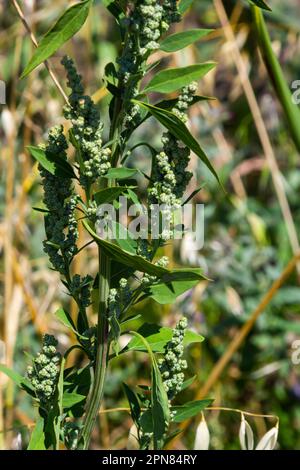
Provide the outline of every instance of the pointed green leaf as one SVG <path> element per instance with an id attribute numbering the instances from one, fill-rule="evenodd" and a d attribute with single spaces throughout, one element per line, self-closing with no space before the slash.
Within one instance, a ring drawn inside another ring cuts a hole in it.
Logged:
<path id="1" fill-rule="evenodd" d="M 258 7 L 265 10 L 270 11 L 272 11 L 270 7 L 262 0 L 248 0 L 250 4 L 254 4 Z"/>
<path id="2" fill-rule="evenodd" d="M 181 15 L 184 15 L 187 11 L 192 5 L 194 1 L 195 0 L 182 0 L 179 2 L 178 9 Z"/>
<path id="3" fill-rule="evenodd" d="M 12 380 L 14 381 L 16 385 L 22 388 L 27 387 L 25 388 L 32 390 L 30 391 L 34 391 L 34 389 L 29 380 L 18 373 L 9 368 L 3 364 L 0 364 L 0 372 L 4 373 L 6 375 Z"/>
<path id="4" fill-rule="evenodd" d="M 151 349 L 154 353 L 163 353 L 166 345 L 172 339 L 173 333 L 172 328 L 164 327 L 154 324 L 145 323 L 139 328 L 138 333 L 144 338 L 146 338 L 149 345 Z M 205 339 L 200 335 L 190 330 L 186 330 L 183 342 L 184 346 L 188 346 L 189 344 L 202 342 Z M 121 353 L 134 350 L 146 352 L 143 342 L 138 338 L 133 338 L 121 352 Z"/>
<path id="5" fill-rule="evenodd" d="M 136 175 L 139 171 L 138 169 L 127 168 L 125 167 L 119 168 L 110 168 L 106 174 L 104 176 L 105 178 L 110 179 L 127 179 L 131 178 Z"/>
<path id="6" fill-rule="evenodd" d="M 97 243 L 101 246 L 103 250 L 112 260 L 130 267 L 137 271 L 147 273 L 151 275 L 156 276 L 164 282 L 170 282 L 182 280 L 200 280 L 205 278 L 199 268 L 190 268 L 169 270 L 148 261 L 142 257 L 124 250 L 115 244 L 101 238 L 97 235 L 87 222 L 86 220 L 83 220 L 83 225 Z"/>
<path id="7" fill-rule="evenodd" d="M 167 52 L 174 52 L 182 49 L 192 44 L 208 34 L 214 30 L 208 29 L 193 29 L 184 31 L 170 35 L 160 42 L 160 50 Z"/>
<path id="8" fill-rule="evenodd" d="M 83 224 L 84 226 L 97 243 L 101 246 L 104 252 L 112 259 L 127 266 L 129 266 L 139 271 L 148 273 L 148 274 L 160 277 L 161 276 L 170 272 L 170 271 L 162 267 L 156 265 L 146 260 L 142 257 L 123 250 L 118 246 L 114 244 L 107 240 L 101 239 L 92 229 L 84 219 Z"/>
<path id="9" fill-rule="evenodd" d="M 133 239 L 129 231 L 121 224 L 117 222 L 112 221 L 112 228 L 115 235 L 117 244 L 124 250 L 134 255 L 136 253 L 137 249 L 137 244 L 136 240 Z"/>
<path id="10" fill-rule="evenodd" d="M 167 394 L 164 386 L 162 377 L 156 361 L 155 357 L 147 340 L 137 332 L 132 332 L 130 333 L 143 343 L 150 357 L 152 363 L 151 386 L 151 410 L 153 426 L 153 431 L 154 449 L 158 449 L 162 447 L 164 434 L 168 428 L 170 417 L 169 403 Z"/>
<path id="11" fill-rule="evenodd" d="M 21 78 L 23 78 L 27 75 L 39 65 L 51 56 L 66 42 L 79 31 L 85 22 L 88 15 L 92 0 L 85 0 L 74 5 L 67 9 L 54 25 L 41 40 L 30 61 L 22 74 Z"/>
<path id="12" fill-rule="evenodd" d="M 109 203 L 110 203 L 117 199 L 121 194 L 126 193 L 129 189 L 131 187 L 121 186 L 117 186 L 113 187 L 109 187 L 101 190 L 97 192 L 94 196 L 94 198 L 98 206 L 102 204 Z"/>
<path id="13" fill-rule="evenodd" d="M 46 450 L 45 444 L 44 427 L 44 420 L 43 418 L 39 416 L 36 423 L 31 435 L 30 442 L 29 442 L 27 450 Z"/>
<path id="14" fill-rule="evenodd" d="M 66 392 L 64 392 L 62 399 L 62 405 L 64 410 L 72 408 L 75 405 L 85 400 L 86 398 L 86 396 L 85 395 L 81 395 L 77 393 L 73 392 L 72 393 Z"/>
<path id="15" fill-rule="evenodd" d="M 170 133 L 180 140 L 198 156 L 201 160 L 208 168 L 215 177 L 221 186 L 222 188 L 222 185 L 216 172 L 206 155 L 198 143 L 195 139 L 191 134 L 185 125 L 175 114 L 171 112 L 143 102 L 132 100 L 140 106 L 148 109 L 151 114 L 163 125 L 168 129 Z"/>
<path id="16" fill-rule="evenodd" d="M 196 375 L 195 375 L 190 378 L 184 381 L 181 386 L 181 390 L 179 391 L 182 391 L 186 389 L 194 382 L 197 377 Z"/>
<path id="17" fill-rule="evenodd" d="M 190 281 L 186 281 L 182 280 L 183 281 L 177 281 L 168 284 L 162 283 L 154 285 L 149 288 L 149 296 L 157 302 L 161 304 L 165 304 L 174 303 L 177 297 L 193 287 L 198 284 L 199 280 Z"/>
<path id="18" fill-rule="evenodd" d="M 83 339 L 89 339 L 85 337 L 81 335 L 80 335 L 76 329 L 75 325 L 70 315 L 61 308 L 59 308 L 55 313 L 55 315 L 66 327 L 71 329 L 76 335 Z"/>
<path id="19" fill-rule="evenodd" d="M 208 73 L 212 69 L 215 67 L 215 63 L 207 62 L 209 63 L 197 64 L 180 68 L 167 69 L 157 73 L 146 86 L 143 91 L 143 93 L 151 92 L 170 93 L 175 91 L 189 84 L 194 80 L 198 80 Z"/>
<path id="20" fill-rule="evenodd" d="M 50 173 L 57 176 L 64 178 L 77 178 L 70 164 L 65 160 L 56 156 L 47 154 L 44 150 L 38 147 L 31 146 L 26 147 L 31 154 L 41 165 L 45 169 Z"/>
<path id="21" fill-rule="evenodd" d="M 191 402 L 189 402 L 183 405 L 177 406 L 173 406 L 171 409 L 172 412 L 175 412 L 175 415 L 173 419 L 174 422 L 179 423 L 195 416 L 198 414 L 207 407 L 210 406 L 213 401 L 214 400 L 208 399 L 204 399 L 206 400 L 199 400 Z"/>
<path id="22" fill-rule="evenodd" d="M 140 417 L 141 411 L 140 404 L 137 396 L 135 392 L 125 383 L 123 383 L 123 387 L 130 407 L 131 412 L 131 416 L 135 424 L 136 423 L 137 424 Z"/>

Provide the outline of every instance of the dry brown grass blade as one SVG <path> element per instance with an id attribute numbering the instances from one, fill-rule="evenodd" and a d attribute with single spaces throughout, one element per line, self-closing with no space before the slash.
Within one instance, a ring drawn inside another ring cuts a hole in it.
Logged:
<path id="1" fill-rule="evenodd" d="M 248 74 L 247 67 L 237 44 L 233 30 L 223 4 L 222 0 L 214 0 L 214 5 L 223 29 L 224 35 L 227 41 L 230 45 L 230 51 L 238 73 L 242 87 L 249 105 L 257 131 L 272 178 L 274 186 L 286 227 L 291 246 L 294 254 L 298 254 L 300 247 L 298 237 L 288 200 L 285 191 L 282 175 L 278 166 L 276 159 L 266 127 L 253 89 Z M 298 263 L 297 267 L 298 275 L 300 275 L 300 264 Z"/>
<path id="2" fill-rule="evenodd" d="M 277 292 L 283 285 L 295 268 L 300 259 L 300 252 L 293 257 L 277 280 L 272 285 L 257 307 L 251 314 L 248 320 L 236 334 L 227 348 L 226 352 L 219 360 L 214 367 L 204 385 L 198 392 L 195 397 L 195 400 L 199 400 L 206 396 L 218 380 L 225 368 L 250 332 L 255 324 L 258 318 L 269 304 Z M 191 422 L 191 420 L 187 420 L 181 424 L 180 429 L 184 430 L 187 429 Z M 171 444 L 173 448 L 175 442 L 180 438 L 181 434 L 174 438 Z"/>

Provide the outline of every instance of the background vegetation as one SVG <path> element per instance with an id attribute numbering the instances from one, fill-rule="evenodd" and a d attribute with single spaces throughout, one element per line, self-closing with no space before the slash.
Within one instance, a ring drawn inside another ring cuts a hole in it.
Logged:
<path id="1" fill-rule="evenodd" d="M 181 314 L 187 316 L 192 327 L 207 338 L 204 343 L 188 348 L 189 373 L 197 375 L 189 399 L 200 395 L 216 363 L 225 354 L 232 339 L 246 322 L 296 251 L 300 220 L 299 192 L 300 188 L 299 156 L 292 139 L 281 108 L 257 49 L 257 38 L 248 4 L 234 0 L 195 0 L 184 21 L 177 28 L 193 27 L 210 28 L 214 31 L 195 45 L 169 56 L 169 66 L 182 66 L 214 59 L 219 65 L 201 81 L 199 93 L 217 98 L 195 105 L 191 111 L 192 133 L 199 138 L 218 171 L 227 190 L 225 197 L 218 185 L 196 158 L 191 160 L 191 168 L 198 178 L 198 187 L 205 181 L 207 185 L 198 193 L 197 202 L 205 204 L 205 244 L 197 256 L 191 256 L 190 242 L 166 246 L 165 252 L 175 265 L 202 266 L 212 282 L 201 282 L 175 304 L 160 308 L 149 300 L 137 308 L 144 321 L 158 321 L 173 326 Z M 42 247 L 44 230 L 42 214 L 31 208 L 40 206 L 41 190 L 37 166 L 24 147 L 42 142 L 48 128 L 62 121 L 62 99 L 43 66 L 21 81 L 19 77 L 32 54 L 33 46 L 10 0 L 0 0 L 0 77 L 7 85 L 7 106 L 0 105 L 1 167 L 0 206 L 0 360 L 23 374 L 29 361 L 26 352 L 33 355 L 39 350 L 41 335 L 46 332 L 55 334 L 63 351 L 74 339 L 54 318 L 53 313 L 61 305 L 74 312 L 55 272 L 50 271 Z M 299 277 L 296 270 L 284 283 L 256 321 L 248 336 L 238 349 L 206 395 L 214 398 L 214 405 L 243 409 L 254 413 L 279 415 L 280 420 L 279 445 L 281 449 L 300 449 L 300 367 L 291 363 L 292 342 L 300 337 L 300 300 Z M 101 81 L 105 65 L 116 57 L 119 40 L 112 17 L 98 0 L 84 27 L 50 62 L 64 88 L 65 79 L 60 60 L 64 52 L 75 58 L 86 87 L 105 115 L 110 98 Z M 300 78 L 299 4 L 297 0 L 271 0 L 273 12 L 265 15 L 274 50 L 282 65 L 288 84 Z M 0 382 L 0 448 L 19 448 L 26 445 L 33 420 L 32 404 L 24 394 L 16 392 L 12 384 L 1 373 Z M 121 385 L 123 381 L 131 382 L 133 377 L 145 378 L 147 367 L 134 354 L 113 361 L 107 381 L 104 410 L 127 407 Z M 102 412 L 93 439 L 94 448 L 126 448 L 131 419 L 127 411 Z M 23 0 L 21 6 L 37 38 L 41 37 L 69 2 L 65 0 Z M 238 443 L 239 415 L 211 411 L 206 416 L 212 435 L 211 448 L 236 450 Z M 192 448 L 196 430 L 194 423 L 173 442 L 176 448 Z M 96 253 L 91 246 L 88 259 L 77 257 L 77 270 L 86 273 L 96 269 Z M 132 156 L 141 168 L 147 164 L 148 155 L 140 147 Z M 155 143 L 158 127 L 150 119 L 143 131 Z M 261 419 L 251 419 L 258 434 L 265 433 L 266 423 Z M 281 172 L 285 184 L 278 186 L 278 176 Z M 161 52 L 154 58 L 166 60 Z M 226 26 L 227 15 L 232 25 Z M 190 185 L 189 192 L 197 188 Z"/>

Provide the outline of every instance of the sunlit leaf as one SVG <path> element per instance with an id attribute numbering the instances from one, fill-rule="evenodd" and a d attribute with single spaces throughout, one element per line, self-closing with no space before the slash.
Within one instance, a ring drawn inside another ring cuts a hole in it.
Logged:
<path id="1" fill-rule="evenodd" d="M 45 444 L 44 427 L 44 419 L 40 416 L 39 416 L 36 423 L 31 435 L 27 450 L 46 450 Z"/>
<path id="2" fill-rule="evenodd" d="M 174 406 L 172 408 L 172 412 L 175 412 L 175 417 L 174 415 L 173 421 L 179 423 L 195 416 L 201 412 L 204 409 L 209 406 L 210 406 L 213 401 L 214 400 L 208 399 L 204 399 L 206 400 L 199 400 L 191 402 L 185 403 L 184 405 Z"/>
<path id="3" fill-rule="evenodd" d="M 213 30 L 207 29 L 192 29 L 190 30 L 184 31 L 170 35 L 161 41 L 160 45 L 160 49 L 165 52 L 174 52 L 182 49 L 192 44 L 208 34 Z"/>
<path id="4" fill-rule="evenodd" d="M 30 146 L 26 147 L 34 158 L 40 163 L 43 168 L 53 175 L 58 176 L 62 178 L 77 178 L 70 164 L 65 160 L 56 156 L 48 154 L 42 149 L 38 147 Z"/>
<path id="5" fill-rule="evenodd" d="M 194 80 L 198 80 L 207 74 L 211 70 L 215 67 L 215 63 L 207 62 L 209 63 L 197 64 L 185 67 L 169 69 L 158 72 L 150 81 L 146 86 L 143 91 L 143 93 L 154 92 L 166 93 L 170 93 L 175 91 L 189 84 Z"/>
<path id="6" fill-rule="evenodd" d="M 67 9 L 54 25 L 41 40 L 30 61 L 22 74 L 22 78 L 27 75 L 39 65 L 51 56 L 66 42 L 78 32 L 86 20 L 93 0 L 85 0 L 74 5 Z"/>
<path id="7" fill-rule="evenodd" d="M 210 162 L 208 158 L 198 143 L 195 139 L 191 134 L 185 125 L 175 114 L 171 112 L 146 103 L 132 100 L 140 106 L 148 109 L 151 114 L 164 126 L 168 129 L 170 133 L 180 140 L 198 156 L 201 160 L 208 168 L 215 177 L 220 184 L 222 186 L 218 176 L 215 170 Z"/>

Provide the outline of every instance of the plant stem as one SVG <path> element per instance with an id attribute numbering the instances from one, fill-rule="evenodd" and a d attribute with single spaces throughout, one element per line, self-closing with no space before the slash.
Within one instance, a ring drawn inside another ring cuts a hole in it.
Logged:
<path id="1" fill-rule="evenodd" d="M 99 306 L 98 317 L 97 340 L 97 350 L 95 370 L 95 376 L 89 404 L 87 410 L 83 430 L 81 435 L 83 442 L 83 449 L 88 449 L 92 431 L 94 427 L 99 411 L 102 399 L 107 366 L 108 358 L 108 351 L 109 347 L 108 340 L 108 328 L 107 315 L 108 299 L 110 284 L 110 259 L 99 249 Z"/>
<path id="2" fill-rule="evenodd" d="M 100 410 L 103 394 L 106 374 L 109 357 L 109 338 L 108 340 L 109 328 L 107 315 L 108 309 L 108 299 L 110 287 L 111 267 L 110 259 L 103 252 L 99 245 L 98 249 L 99 257 L 99 304 L 98 315 L 97 338 L 97 347 L 94 382 L 86 412 L 83 428 L 81 435 L 80 444 L 84 451 L 88 449 L 93 429 Z M 119 126 L 121 126 L 119 119 L 119 115 L 122 107 L 122 102 L 119 98 L 115 104 L 109 139 L 113 140 L 112 151 L 112 156 L 111 167 L 117 166 L 119 155 Z M 104 186 L 112 186 L 115 184 L 114 180 L 103 180 Z"/>
<path id="3" fill-rule="evenodd" d="M 251 7 L 254 25 L 259 48 L 273 86 L 277 96 L 282 106 L 288 124 L 288 128 L 290 132 L 298 152 L 300 151 L 300 131 L 299 127 L 300 113 L 296 103 L 293 103 L 292 95 L 283 73 L 281 66 L 273 50 L 270 37 L 264 18 L 263 14 L 261 9 L 253 5 Z"/>

